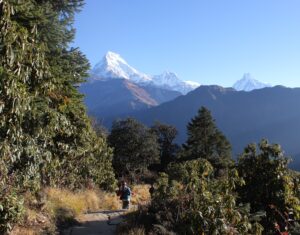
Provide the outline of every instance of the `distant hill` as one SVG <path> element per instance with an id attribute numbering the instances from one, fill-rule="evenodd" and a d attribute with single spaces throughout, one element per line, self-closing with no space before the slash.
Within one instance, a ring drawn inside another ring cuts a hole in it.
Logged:
<path id="1" fill-rule="evenodd" d="M 104 123 L 108 124 L 107 120 L 123 115 L 127 114 L 134 111 L 141 110 L 156 106 L 162 103 L 173 99 L 181 95 L 181 93 L 156 87 L 148 86 L 142 86 L 125 79 L 111 79 L 113 80 L 101 81 L 95 81 L 82 84 L 79 89 L 85 96 L 84 100 L 86 105 L 87 105 L 89 114 L 101 119 Z"/>
<path id="2" fill-rule="evenodd" d="M 155 107 L 143 111 L 132 113 L 131 115 L 146 124 L 151 125 L 156 120 L 176 126 L 179 131 L 178 142 L 183 143 L 186 138 L 186 125 L 201 106 L 205 106 L 211 110 L 218 126 L 225 134 L 229 139 L 233 146 L 234 153 L 241 153 L 244 147 L 251 142 L 257 142 L 266 137 L 271 142 L 281 144 L 286 153 L 299 156 L 300 150 L 300 111 L 299 107 L 300 95 L 300 88 L 287 88 L 280 86 L 269 88 L 265 88 L 248 92 L 242 91 L 237 91 L 232 88 L 225 88 L 218 86 L 202 86 L 186 95 L 178 97 L 174 100 L 167 102 Z M 297 157 L 293 165 L 300 169 L 300 161 Z"/>

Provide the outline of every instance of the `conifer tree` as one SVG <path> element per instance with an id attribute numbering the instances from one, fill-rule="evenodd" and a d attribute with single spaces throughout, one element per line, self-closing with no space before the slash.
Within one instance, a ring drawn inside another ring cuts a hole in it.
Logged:
<path id="1" fill-rule="evenodd" d="M 183 155 L 185 159 L 196 159 L 200 158 L 207 159 L 214 167 L 218 169 L 222 169 L 228 167 L 231 163 L 231 147 L 229 142 L 226 138 L 222 133 L 216 126 L 215 122 L 212 117 L 211 112 L 207 108 L 203 107 L 198 111 L 196 116 L 188 123 L 187 130 L 188 139 L 184 145 L 184 150 Z"/>

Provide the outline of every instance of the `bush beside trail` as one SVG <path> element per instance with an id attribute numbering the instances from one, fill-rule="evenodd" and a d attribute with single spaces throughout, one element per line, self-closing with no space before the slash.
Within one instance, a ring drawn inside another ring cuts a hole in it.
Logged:
<path id="1" fill-rule="evenodd" d="M 69 47 L 76 34 L 72 26 L 75 13 L 79 11 L 83 5 L 83 0 L 65 0 L 24 1 L 2 0 L 0 4 L 0 128 L 0 230 L 1 234 L 11 231 L 15 224 L 22 220 L 26 209 L 25 194 L 29 191 L 33 196 L 46 187 L 61 187 L 73 190 L 84 189 L 91 182 L 101 188 L 110 189 L 115 187 L 115 178 L 112 166 L 112 149 L 108 147 L 105 138 L 97 135 L 86 112 L 82 96 L 77 89 L 79 84 L 83 82 L 88 75 L 89 64 L 86 58 L 78 49 Z"/>

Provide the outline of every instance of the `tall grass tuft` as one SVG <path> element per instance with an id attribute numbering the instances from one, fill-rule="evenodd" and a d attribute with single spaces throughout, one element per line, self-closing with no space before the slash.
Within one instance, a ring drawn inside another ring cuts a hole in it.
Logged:
<path id="1" fill-rule="evenodd" d="M 151 200 L 151 196 L 149 192 L 150 185 L 134 185 L 132 189 L 133 194 L 132 199 L 132 204 L 137 205 L 143 205 L 149 203 Z"/>

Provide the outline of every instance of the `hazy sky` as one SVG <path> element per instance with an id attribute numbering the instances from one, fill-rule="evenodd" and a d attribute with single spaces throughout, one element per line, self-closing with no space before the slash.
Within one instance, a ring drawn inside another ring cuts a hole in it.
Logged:
<path id="1" fill-rule="evenodd" d="M 76 16 L 75 25 L 77 32 L 73 46 L 78 46 L 86 55 L 93 66 L 100 60 L 107 51 L 113 51 L 118 53 L 131 65 L 140 71 L 149 74 L 159 74 L 166 70 L 177 73 L 181 79 L 198 81 L 202 84 L 217 84 L 225 86 L 230 86 L 246 72 L 250 72 L 254 78 L 273 84 L 282 84 L 288 86 L 300 86 L 300 0 L 294 0 L 139 0 L 86 0 L 86 4 L 81 13 Z"/>

